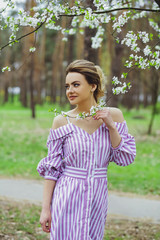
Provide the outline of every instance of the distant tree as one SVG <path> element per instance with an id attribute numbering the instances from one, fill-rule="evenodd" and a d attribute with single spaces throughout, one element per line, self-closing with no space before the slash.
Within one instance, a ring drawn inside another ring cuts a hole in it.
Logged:
<path id="1" fill-rule="evenodd" d="M 79 30 L 84 36 L 84 58 L 94 61 L 97 63 L 98 59 L 97 49 L 101 46 L 105 35 L 105 25 L 110 24 L 111 28 L 110 33 L 110 37 L 113 38 L 113 43 L 117 43 L 115 50 L 114 57 L 111 64 L 112 70 L 112 83 L 113 85 L 112 90 L 114 94 L 125 93 L 132 87 L 128 77 L 131 71 L 137 69 L 141 70 L 156 69 L 156 72 L 160 67 L 160 29 L 159 24 L 160 0 L 150 1 L 137 0 L 133 1 L 123 0 L 119 1 L 109 0 L 89 0 L 85 1 L 81 0 L 75 0 L 73 6 L 69 6 L 68 1 L 59 1 L 37 0 L 37 5 L 29 12 L 18 10 L 16 17 L 7 16 L 7 14 L 3 15 L 4 12 L 12 6 L 15 12 L 16 10 L 14 1 L 8 0 L 4 9 L 1 14 L 3 20 L 0 28 L 4 31 L 7 27 L 11 32 L 8 44 L 2 44 L 1 51 L 9 45 L 13 45 L 28 35 L 38 31 L 44 24 L 46 28 L 59 31 L 64 37 L 60 38 L 65 41 L 71 35 L 76 34 Z M 125 34 L 121 34 L 124 27 L 126 27 L 129 22 L 137 22 L 144 18 L 146 19 L 146 23 L 142 30 L 132 28 L 133 24 L 130 24 L 131 28 Z M 118 71 L 115 66 L 117 66 L 121 59 L 122 48 L 128 53 L 123 60 L 125 69 Z M 29 31 L 26 35 L 18 36 L 19 31 L 26 26 L 33 28 L 33 30 Z M 67 17 L 71 19 L 71 25 L 63 27 L 61 19 L 63 17 Z M 10 66 L 3 66 L 2 71 L 10 70 Z M 148 32 L 148 25 L 152 28 L 154 32 Z M 95 51 L 94 59 L 92 60 L 92 51 Z M 56 69 L 56 64 L 54 66 Z"/>

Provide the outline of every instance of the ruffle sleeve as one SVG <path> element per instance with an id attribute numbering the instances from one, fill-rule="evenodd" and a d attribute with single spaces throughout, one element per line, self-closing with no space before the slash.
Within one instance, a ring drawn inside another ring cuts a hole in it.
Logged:
<path id="1" fill-rule="evenodd" d="M 69 130 L 65 127 L 64 126 L 54 130 L 50 128 L 50 132 L 47 141 L 48 155 L 40 161 L 37 167 L 37 171 L 38 171 L 40 176 L 44 177 L 46 179 L 55 180 L 56 182 L 58 178 L 59 178 L 63 171 L 62 162 L 63 164 L 63 143 L 66 138 L 71 132 L 71 130 Z"/>
<path id="2" fill-rule="evenodd" d="M 135 140 L 133 136 L 131 136 L 128 132 L 128 128 L 125 120 L 124 122 L 120 123 L 115 123 L 118 131 L 121 137 L 121 141 L 118 147 L 114 148 L 111 145 L 110 158 L 110 162 L 115 162 L 117 165 L 122 166 L 126 166 L 130 164 L 134 161 L 136 154 L 136 149 Z"/>

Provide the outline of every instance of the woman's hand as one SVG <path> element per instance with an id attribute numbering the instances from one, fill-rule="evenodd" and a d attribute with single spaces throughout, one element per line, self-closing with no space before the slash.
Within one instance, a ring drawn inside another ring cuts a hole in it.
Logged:
<path id="1" fill-rule="evenodd" d="M 105 108 L 102 110 L 97 111 L 95 116 L 94 117 L 95 121 L 96 120 L 102 119 L 104 123 L 105 123 L 109 130 L 110 129 L 115 129 L 115 125 L 110 112 L 109 108 Z"/>
<path id="2" fill-rule="evenodd" d="M 51 228 L 51 213 L 50 209 L 44 210 L 43 208 L 41 214 L 40 219 L 40 223 L 43 230 L 45 232 L 49 233 Z"/>
<path id="3" fill-rule="evenodd" d="M 117 148 L 119 145 L 121 141 L 121 137 L 116 127 L 115 122 L 123 122 L 124 120 L 122 112 L 118 109 L 116 108 L 112 108 L 112 113 L 111 115 L 111 110 L 109 108 L 105 108 L 102 110 L 97 111 L 95 116 L 94 117 L 95 121 L 96 120 L 102 119 L 104 123 L 105 123 L 109 130 L 111 142 L 113 148 Z"/>

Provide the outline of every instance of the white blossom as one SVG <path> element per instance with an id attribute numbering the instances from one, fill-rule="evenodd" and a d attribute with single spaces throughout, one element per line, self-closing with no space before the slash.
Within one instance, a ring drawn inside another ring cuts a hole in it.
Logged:
<path id="1" fill-rule="evenodd" d="M 2 72 L 7 71 L 11 71 L 11 68 L 7 66 L 3 68 L 2 67 Z"/>
<path id="2" fill-rule="evenodd" d="M 67 1 L 61 1 L 57 0 L 53 1 L 43 0 L 37 0 L 37 6 L 33 7 L 34 12 L 34 16 L 31 16 L 29 11 L 26 11 L 20 8 L 16 5 L 16 1 L 10 0 L 2 0 L 6 3 L 7 9 L 6 13 L 2 12 L 0 16 L 0 28 L 3 32 L 6 28 L 9 30 L 10 34 L 8 42 L 10 42 L 10 46 L 17 42 L 16 40 L 21 27 L 33 27 L 34 29 L 38 27 L 43 23 L 47 29 L 52 29 L 57 31 L 61 31 L 64 36 L 61 40 L 65 41 L 68 39 L 68 35 L 76 34 L 77 31 L 84 35 L 84 28 L 88 27 L 92 29 L 98 29 L 94 37 L 92 37 L 92 48 L 98 48 L 101 46 L 105 32 L 104 24 L 111 22 L 113 30 L 117 33 L 121 32 L 122 28 L 127 24 L 129 19 L 135 20 L 140 18 L 147 17 L 149 24 L 153 29 L 154 35 L 143 30 L 136 32 L 130 30 L 122 40 L 118 39 L 118 36 L 114 36 L 119 42 L 127 47 L 129 51 L 129 59 L 126 59 L 125 66 L 130 69 L 134 65 L 142 69 L 153 67 L 156 69 L 160 69 L 160 46 L 153 47 L 152 40 L 159 39 L 160 37 L 160 28 L 157 21 L 152 18 L 148 18 L 148 13 L 144 11 L 136 13 L 132 11 L 125 11 L 117 17 L 117 12 L 108 14 L 104 13 L 100 14 L 95 14 L 93 10 L 90 7 L 84 8 L 84 1 L 79 0 L 71 7 Z M 148 6 L 147 1 L 143 0 L 137 1 L 133 4 L 134 1 L 121 1 L 111 0 L 113 1 L 105 0 L 94 0 L 93 3 L 96 8 L 96 11 L 113 10 L 114 8 L 125 7 L 141 7 Z M 116 93 L 124 93 L 131 86 L 123 83 L 117 77 L 113 77 L 113 83 L 115 87 L 118 83 L 118 87 L 114 89 Z M 73 14 L 77 15 L 72 18 L 70 25 L 63 29 L 60 23 L 60 17 L 65 14 L 69 15 Z M 159 9 L 158 5 L 154 2 L 150 8 Z M 128 73 L 123 73 L 120 79 L 125 79 Z M 4 67 L 3 71 L 7 70 L 10 71 L 10 67 Z M 30 48 L 30 52 L 35 51 L 35 48 Z M 13 12 L 12 8 L 14 8 L 14 15 Z M 82 17 L 78 16 L 84 14 Z"/>
<path id="3" fill-rule="evenodd" d="M 150 47 L 151 46 L 146 45 L 146 46 L 143 51 L 145 56 L 147 56 L 151 54 L 152 53 Z"/>
<path id="4" fill-rule="evenodd" d="M 68 40 L 68 38 L 67 37 L 64 37 L 63 36 L 62 41 L 67 42 Z"/>
<path id="5" fill-rule="evenodd" d="M 120 82 L 117 76 L 116 78 L 115 75 L 112 79 L 112 83 L 115 85 L 121 84 L 121 80 Z"/>
<path id="6" fill-rule="evenodd" d="M 129 17 L 126 15 L 130 12 L 128 11 L 129 12 L 125 12 L 116 19 L 115 19 L 114 23 L 115 22 L 112 27 L 113 27 L 114 31 L 116 28 L 117 32 L 121 32 L 121 28 L 127 23 L 130 17 Z"/>
<path id="7" fill-rule="evenodd" d="M 103 41 L 103 39 L 104 30 L 101 25 L 98 29 L 96 34 L 95 37 L 90 38 L 92 39 L 92 48 L 96 48 L 95 49 L 101 46 L 101 42 Z"/>
<path id="8" fill-rule="evenodd" d="M 29 52 L 35 52 L 36 50 L 36 48 L 35 47 L 31 47 L 29 50 Z"/>
<path id="9" fill-rule="evenodd" d="M 145 5 L 144 0 L 139 0 L 139 3 L 140 7 L 144 7 L 144 3 Z"/>
<path id="10" fill-rule="evenodd" d="M 153 19 L 149 19 L 149 23 L 152 28 L 157 32 L 160 34 L 160 28 L 156 22 L 155 23 Z"/>
<path id="11" fill-rule="evenodd" d="M 125 93 L 129 91 L 127 90 L 131 88 L 131 85 L 127 85 L 125 81 L 121 87 L 112 88 L 112 90 L 115 95 L 119 95 L 120 93 L 125 94 Z"/>
<path id="12" fill-rule="evenodd" d="M 138 35 L 140 38 L 141 40 L 142 38 L 143 43 L 145 43 L 149 42 L 149 34 L 148 33 L 139 31 L 138 34 Z"/>
<path id="13" fill-rule="evenodd" d="M 74 35 L 76 33 L 76 29 L 75 28 L 71 28 L 70 30 L 69 28 L 69 35 Z"/>
<path id="14" fill-rule="evenodd" d="M 129 62 L 128 59 L 125 64 L 125 65 L 127 68 L 131 68 L 133 66 L 132 63 L 133 62 Z"/>

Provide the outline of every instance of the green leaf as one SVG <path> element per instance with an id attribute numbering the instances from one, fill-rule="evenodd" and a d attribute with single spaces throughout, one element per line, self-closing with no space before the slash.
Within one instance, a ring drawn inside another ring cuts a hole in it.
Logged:
<path id="1" fill-rule="evenodd" d="M 122 75 L 123 73 L 124 78 L 126 78 L 128 74 L 128 73 L 123 72 Z"/>
<path id="2" fill-rule="evenodd" d="M 151 33 L 150 32 L 149 36 L 152 41 L 153 39 L 153 34 Z"/>

